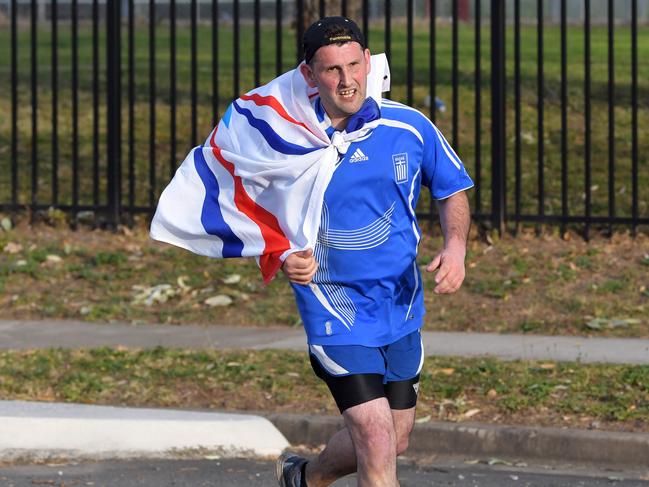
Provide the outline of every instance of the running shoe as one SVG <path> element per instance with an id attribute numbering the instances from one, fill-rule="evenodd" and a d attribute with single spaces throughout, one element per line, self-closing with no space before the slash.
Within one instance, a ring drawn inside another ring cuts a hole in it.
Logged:
<path id="1" fill-rule="evenodd" d="M 276 465 L 276 473 L 278 482 L 280 487 L 302 487 L 302 467 L 307 463 L 307 459 L 298 456 L 289 452 L 284 452 L 278 459 Z"/>

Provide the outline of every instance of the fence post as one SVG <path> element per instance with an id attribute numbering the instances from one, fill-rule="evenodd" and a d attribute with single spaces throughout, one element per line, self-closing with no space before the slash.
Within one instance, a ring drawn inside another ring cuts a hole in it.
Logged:
<path id="1" fill-rule="evenodd" d="M 297 0 L 296 11 L 297 18 L 296 23 L 296 61 L 299 66 L 303 58 L 302 40 L 305 30 L 305 11 L 304 0 Z"/>
<path id="2" fill-rule="evenodd" d="M 106 8 L 107 78 L 107 194 L 107 222 L 109 226 L 116 227 L 120 222 L 121 196 L 121 62 L 120 58 L 121 48 L 120 38 L 121 6 L 121 0 L 107 0 Z"/>
<path id="3" fill-rule="evenodd" d="M 492 126 L 492 225 L 501 235 L 505 227 L 506 211 L 505 186 L 506 164 L 506 146 L 505 123 L 506 118 L 505 103 L 505 20 L 505 3 L 501 0 L 491 0 L 491 96 L 492 104 L 491 108 Z"/>

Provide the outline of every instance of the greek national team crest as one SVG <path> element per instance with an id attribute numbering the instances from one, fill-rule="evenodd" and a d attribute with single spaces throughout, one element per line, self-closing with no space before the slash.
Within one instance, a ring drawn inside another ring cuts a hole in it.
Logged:
<path id="1" fill-rule="evenodd" d="M 397 154 L 393 154 L 392 158 L 394 166 L 395 181 L 399 184 L 404 183 L 408 181 L 408 157 L 407 153 L 401 153 Z"/>

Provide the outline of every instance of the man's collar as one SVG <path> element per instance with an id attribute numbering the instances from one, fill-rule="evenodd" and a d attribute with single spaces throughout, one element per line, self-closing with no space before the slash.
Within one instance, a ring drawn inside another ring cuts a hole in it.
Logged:
<path id="1" fill-rule="evenodd" d="M 354 114 L 349 117 L 345 132 L 350 133 L 360 129 L 367 123 L 380 118 L 380 108 L 376 102 L 372 97 L 367 97 L 360 109 Z M 322 127 L 330 138 L 336 130 L 331 124 L 331 121 L 322 104 L 319 96 L 314 99 L 314 109 L 317 117 Z"/>
<path id="2" fill-rule="evenodd" d="M 372 97 L 367 97 L 360 109 L 349 118 L 347 124 L 345 131 L 349 133 L 356 131 L 362 128 L 364 124 L 375 120 L 381 117 L 379 106 Z"/>

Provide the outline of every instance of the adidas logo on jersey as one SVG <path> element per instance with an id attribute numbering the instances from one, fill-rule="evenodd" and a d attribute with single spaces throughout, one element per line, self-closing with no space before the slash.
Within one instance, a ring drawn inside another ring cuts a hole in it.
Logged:
<path id="1" fill-rule="evenodd" d="M 368 159 L 368 157 L 362 152 L 360 148 L 357 148 L 356 150 L 350 158 L 349 161 L 351 163 L 356 163 L 369 160 Z"/>

